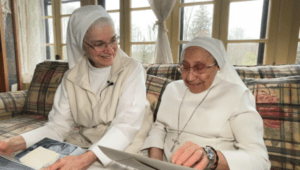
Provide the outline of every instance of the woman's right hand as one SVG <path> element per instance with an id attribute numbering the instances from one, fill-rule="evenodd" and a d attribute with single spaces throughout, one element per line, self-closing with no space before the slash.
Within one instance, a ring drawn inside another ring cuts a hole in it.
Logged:
<path id="1" fill-rule="evenodd" d="M 9 140 L 3 140 L 1 141 L 0 142 L 0 155 L 10 156 L 14 151 L 12 144 L 11 146 Z"/>
<path id="2" fill-rule="evenodd" d="M 0 140 L 0 155 L 10 156 L 13 152 L 26 149 L 26 143 L 23 137 L 21 136 L 16 136 L 8 139 L 2 140 Z"/>

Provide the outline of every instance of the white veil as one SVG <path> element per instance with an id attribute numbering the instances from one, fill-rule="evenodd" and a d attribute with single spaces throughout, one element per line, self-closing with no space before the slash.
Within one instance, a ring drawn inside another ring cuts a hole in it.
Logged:
<path id="1" fill-rule="evenodd" d="M 218 76 L 222 79 L 232 83 L 237 84 L 245 88 L 246 89 L 248 89 L 242 81 L 233 66 L 230 62 L 227 56 L 227 53 L 222 42 L 220 40 L 212 38 L 206 37 L 196 37 L 189 42 L 184 46 L 181 54 L 181 58 L 183 58 L 184 53 L 187 48 L 192 46 L 196 46 L 201 47 L 210 52 L 217 62 L 220 68 L 220 70 L 217 75 Z"/>
<path id="2" fill-rule="evenodd" d="M 67 52 L 69 67 L 70 69 L 74 67 L 83 57 L 85 53 L 83 50 L 83 39 L 85 35 L 86 32 L 92 23 L 96 20 L 103 17 L 109 18 L 111 19 L 110 15 L 109 15 L 103 7 L 99 5 L 88 5 L 77 9 L 73 12 L 69 20 L 67 30 Z"/>

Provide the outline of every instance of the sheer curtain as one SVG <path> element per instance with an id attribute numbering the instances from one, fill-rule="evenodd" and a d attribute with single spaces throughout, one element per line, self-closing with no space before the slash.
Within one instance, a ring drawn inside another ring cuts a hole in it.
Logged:
<path id="1" fill-rule="evenodd" d="M 158 20 L 155 25 L 158 25 L 158 31 L 157 40 L 155 46 L 155 50 L 153 58 L 152 57 L 152 62 L 159 63 L 173 63 L 172 53 L 171 50 L 169 41 L 167 35 L 167 30 L 165 22 L 166 20 L 169 16 L 177 0 L 149 0 L 150 6 L 153 11 L 155 14 Z"/>
<path id="2" fill-rule="evenodd" d="M 34 72 L 34 70 L 37 64 L 45 60 L 46 60 L 46 40 L 45 23 L 44 4 L 44 0 L 17 0 L 18 23 L 19 29 L 20 48 L 20 52 L 22 71 L 22 75 L 23 83 L 30 83 Z"/>

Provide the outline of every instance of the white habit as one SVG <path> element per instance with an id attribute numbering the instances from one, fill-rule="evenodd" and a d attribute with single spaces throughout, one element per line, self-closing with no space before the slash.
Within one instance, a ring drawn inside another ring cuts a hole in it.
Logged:
<path id="1" fill-rule="evenodd" d="M 191 141 L 202 147 L 209 145 L 222 152 L 226 159 L 231 170 L 258 170 L 268 169 L 269 165 L 267 150 L 264 144 L 263 135 L 263 121 L 252 102 L 249 101 L 249 91 L 245 91 L 241 86 L 223 80 L 216 76 L 212 85 L 205 91 L 201 93 L 195 94 L 189 91 L 182 80 L 176 81 L 169 84 L 163 94 L 160 107 L 157 114 L 157 120 L 153 125 L 148 137 L 145 141 L 141 149 L 146 149 L 152 147 L 156 147 L 164 150 L 164 159 L 170 163 L 171 158 L 177 149 L 187 141 Z M 180 124 L 179 131 L 181 131 L 199 103 L 210 89 L 211 90 L 203 102 L 197 109 L 181 135 L 179 137 L 180 146 L 176 145 L 175 149 L 171 153 L 170 150 L 174 143 L 171 139 L 176 139 L 177 135 L 179 106 L 187 89 L 187 93 L 180 109 Z"/>

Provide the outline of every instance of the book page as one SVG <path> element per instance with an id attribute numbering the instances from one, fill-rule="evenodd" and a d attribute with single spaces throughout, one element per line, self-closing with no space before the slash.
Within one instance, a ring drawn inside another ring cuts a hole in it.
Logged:
<path id="1" fill-rule="evenodd" d="M 38 147 L 24 156 L 20 159 L 20 162 L 27 166 L 31 167 L 35 169 L 40 169 L 46 166 L 50 165 L 60 158 L 60 155 L 57 153 L 48 149 L 46 149 L 42 147 Z"/>
<path id="2" fill-rule="evenodd" d="M 109 148 L 101 146 L 99 146 L 100 150 L 106 154 L 106 156 L 115 161 L 128 166 L 139 169 L 144 169 L 153 170 L 151 169 L 160 170 L 192 170 L 192 168 L 182 166 L 178 165 L 168 162 L 162 161 L 139 155 L 132 154 L 121 151 L 116 150 Z"/>

